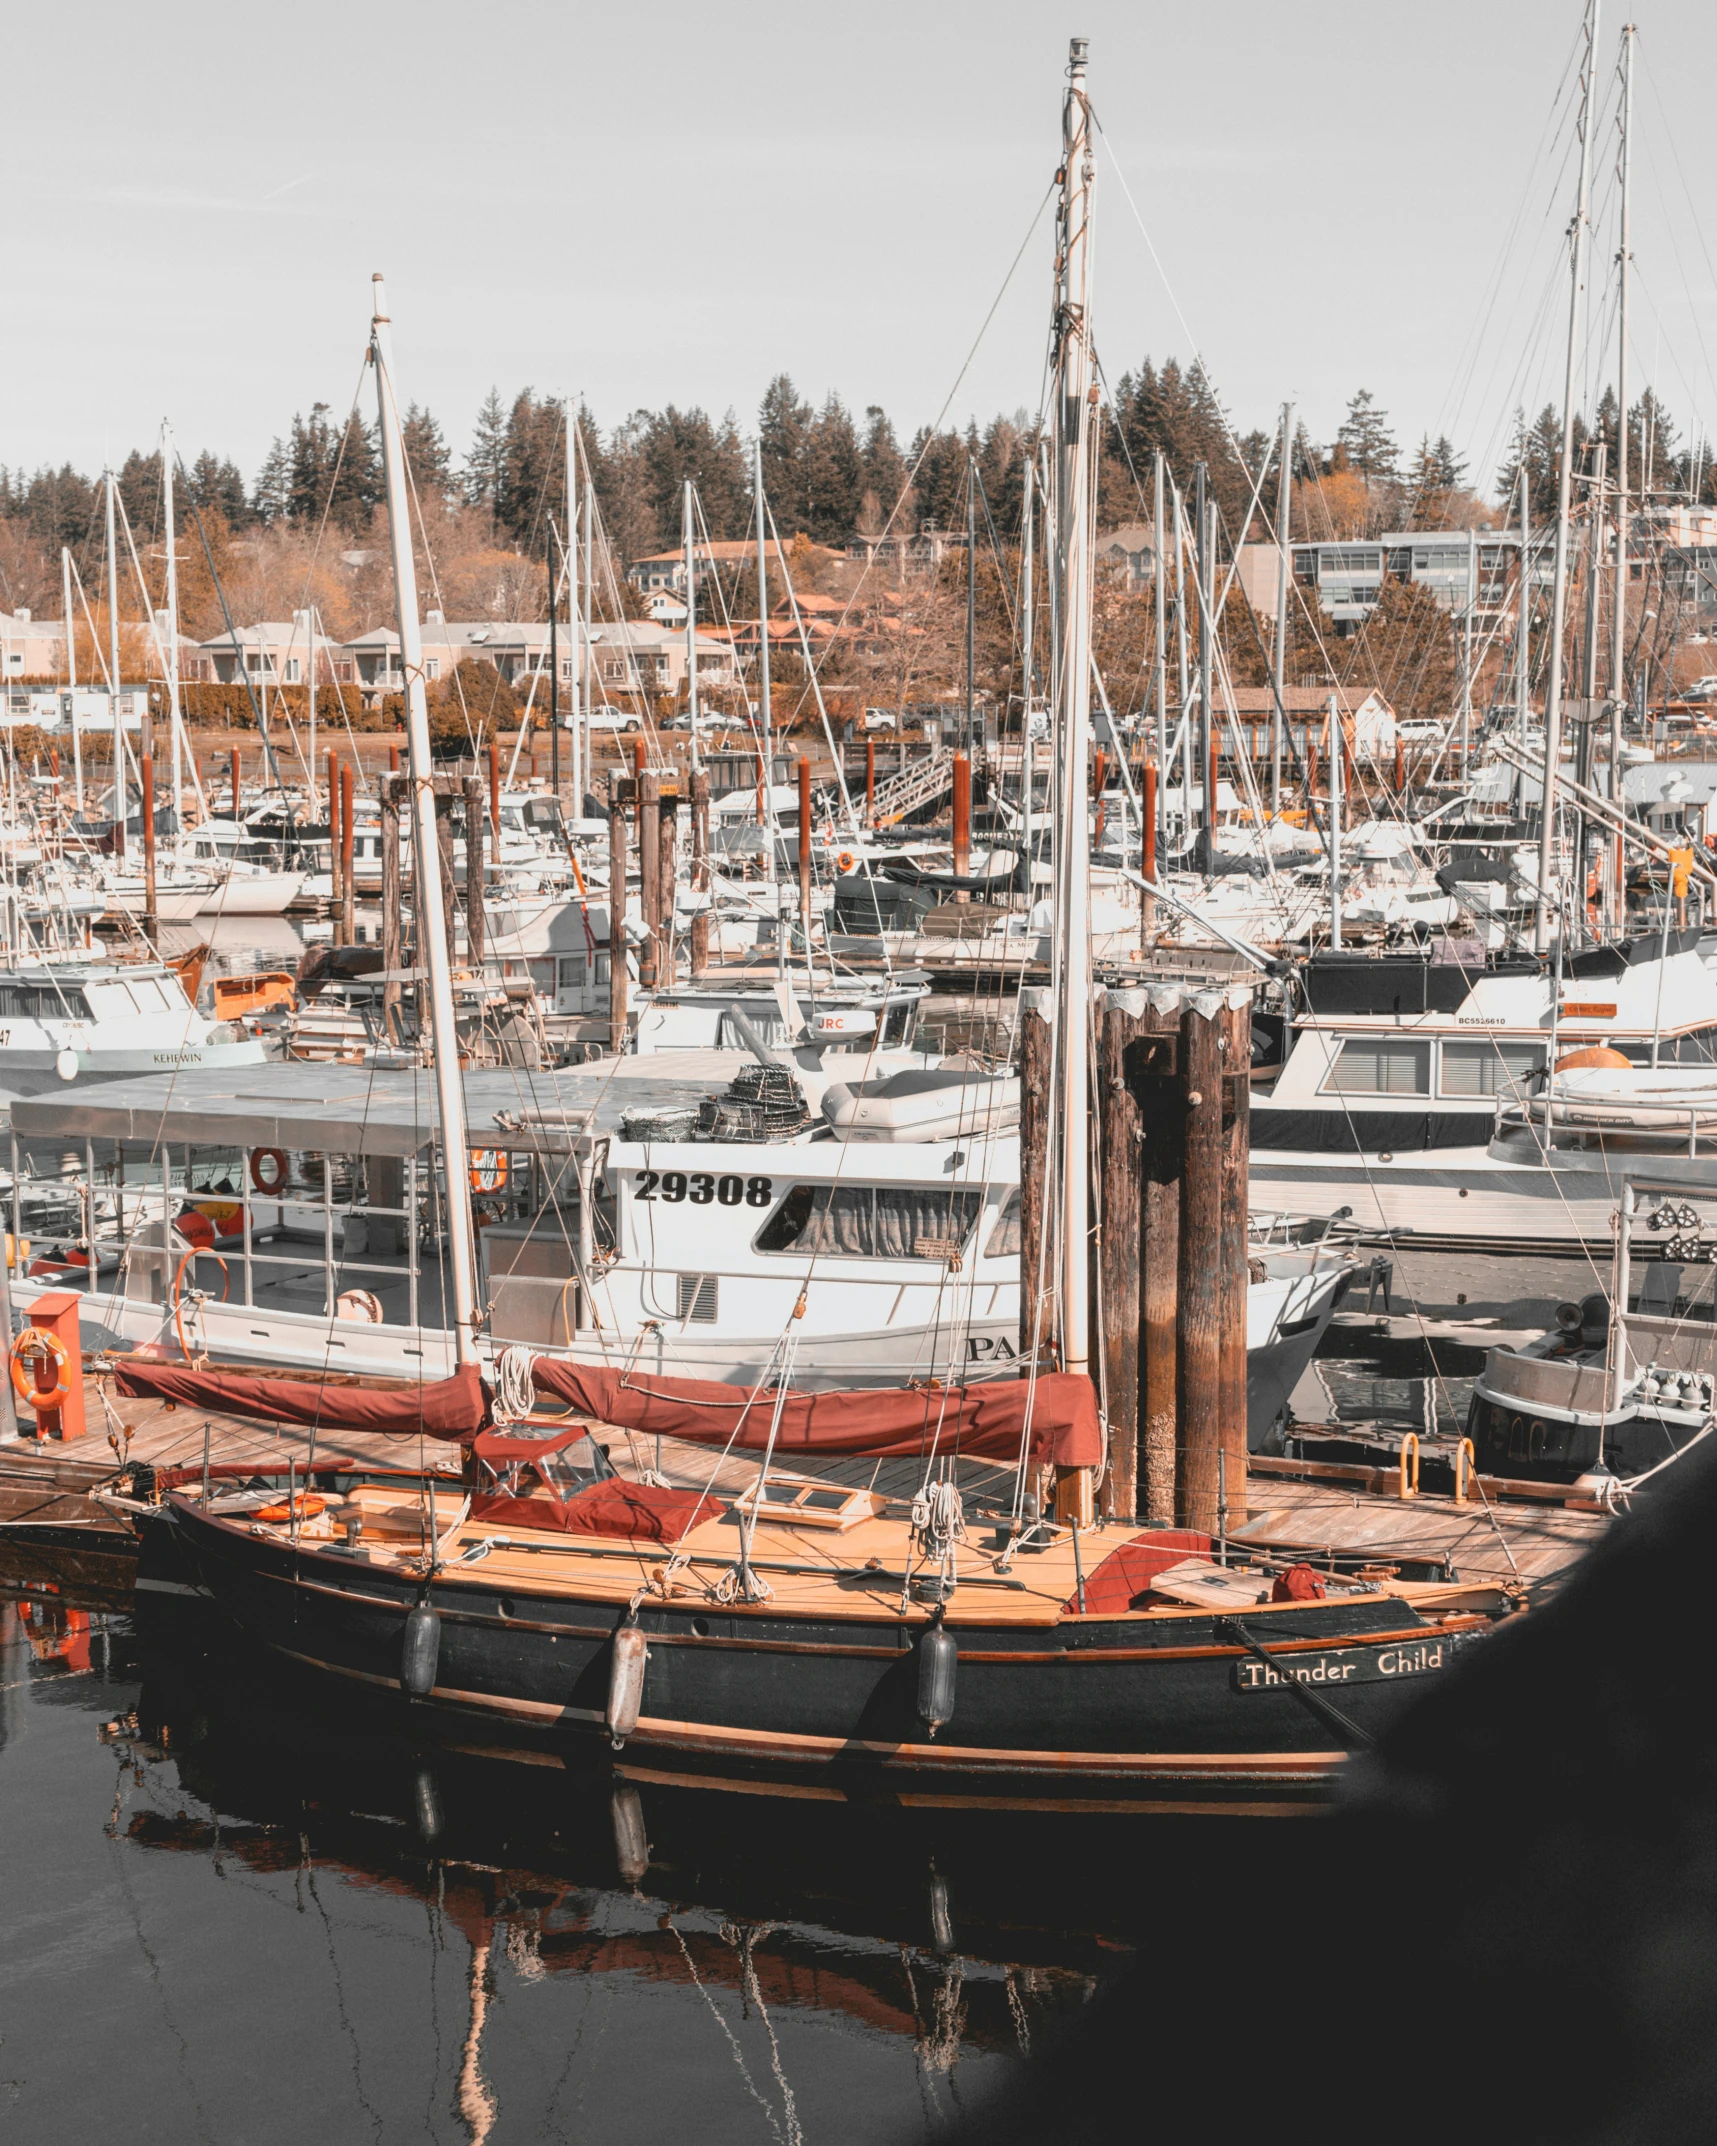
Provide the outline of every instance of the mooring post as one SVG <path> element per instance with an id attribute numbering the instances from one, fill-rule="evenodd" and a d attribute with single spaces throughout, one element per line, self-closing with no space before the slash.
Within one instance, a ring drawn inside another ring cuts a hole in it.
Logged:
<path id="1" fill-rule="evenodd" d="M 625 924 L 629 862 L 624 779 L 618 772 L 608 780 L 609 832 L 609 974 L 610 1050 L 617 1056 L 624 1051 L 627 1037 L 629 976 Z"/>
<path id="2" fill-rule="evenodd" d="M 340 769 L 340 868 L 339 872 L 340 912 L 339 942 L 350 946 L 355 940 L 354 808 L 355 770 L 351 762 L 345 762 Z"/>
<path id="3" fill-rule="evenodd" d="M 676 778 L 664 786 L 658 810 L 657 902 L 658 987 L 673 987 L 676 975 L 674 940 L 674 921 L 677 873 L 676 860 L 680 779 Z"/>
<path id="4" fill-rule="evenodd" d="M 1101 1192 L 1097 1345 L 1104 1365 L 1108 1428 L 1108 1459 L 1102 1492 L 1104 1514 L 1130 1519 L 1138 1509 L 1141 1343 L 1140 1258 L 1143 1234 L 1144 1129 L 1139 1086 L 1140 1054 L 1134 1047 L 1149 1018 L 1145 992 L 1112 989 L 1099 994 L 1097 1086 Z"/>
<path id="5" fill-rule="evenodd" d="M 966 753 L 954 755 L 953 766 L 952 844 L 954 874 L 962 881 L 970 876 L 971 844 L 971 761 Z M 962 887 L 956 890 L 955 901 L 964 902 L 970 899 L 968 890 Z"/>
<path id="6" fill-rule="evenodd" d="M 1047 1179 L 1054 1062 L 1052 993 L 1040 987 L 1020 990 L 1017 1002 L 1016 1058 L 1021 1078 L 1021 1228 L 1020 1357 L 1028 1366 L 1035 1350 L 1040 1368 L 1053 1368 L 1057 1358 L 1053 1287 L 1054 1265 L 1046 1256 L 1045 1224 L 1049 1190 Z"/>
<path id="7" fill-rule="evenodd" d="M 481 969 L 486 953 L 485 881 L 488 825 L 484 784 L 481 778 L 467 778 L 465 783 L 466 917 L 468 956 L 473 969 Z"/>
<path id="8" fill-rule="evenodd" d="M 1180 1076 L 1184 1088 L 1185 1142 L 1178 1273 L 1178 1517 L 1183 1525 L 1214 1532 L 1218 1485 L 1217 1453 L 1222 1436 L 1222 1313 L 1223 1041 L 1226 1011 L 1223 993 L 1202 991 L 1184 1008 L 1179 1042 Z"/>
<path id="9" fill-rule="evenodd" d="M 692 810 L 691 815 L 692 887 L 703 905 L 695 910 L 691 931 L 691 968 L 694 978 L 705 973 L 709 966 L 711 917 L 708 905 L 711 897 L 710 836 L 711 781 L 708 771 L 701 768 L 693 773 L 691 781 Z"/>
<path id="10" fill-rule="evenodd" d="M 1221 1449 L 1224 1455 L 1228 1527 L 1243 1524 L 1247 1516 L 1247 1297 L 1250 1275 L 1248 1220 L 1249 1120 L 1252 992 L 1246 984 L 1230 986 L 1223 1018 L 1221 1237 Z"/>
<path id="11" fill-rule="evenodd" d="M 637 815 L 641 886 L 641 912 L 645 935 L 639 950 L 639 980 L 641 989 L 655 988 L 661 979 L 660 899 L 661 813 L 661 779 L 659 771 L 646 769 L 636 777 Z"/>
<path id="12" fill-rule="evenodd" d="M 1179 1396 L 1179 1293 L 1181 1214 L 1187 1111 L 1184 1085 L 1179 1076 L 1183 994 L 1177 986 L 1149 989 L 1144 1033 L 1134 1047 L 1143 1140 L 1139 1264 L 1140 1326 L 1139 1418 L 1141 1434 L 1144 1514 L 1153 1525 L 1173 1526 L 1177 1511 Z"/>
<path id="13" fill-rule="evenodd" d="M 384 976 L 395 979 L 404 965 L 403 899 L 400 842 L 400 778 L 391 774 L 382 778 L 379 786 L 382 847 L 382 916 Z M 383 984 L 383 1032 L 389 1043 L 401 1041 L 399 1018 L 402 988 L 397 979 Z"/>

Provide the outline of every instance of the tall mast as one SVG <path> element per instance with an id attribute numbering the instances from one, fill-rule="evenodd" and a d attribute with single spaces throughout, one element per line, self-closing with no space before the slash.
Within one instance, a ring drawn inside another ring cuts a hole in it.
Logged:
<path id="1" fill-rule="evenodd" d="M 775 877 L 774 809 L 772 795 L 773 766 L 771 697 L 768 630 L 766 512 L 762 468 L 761 440 L 754 444 L 754 481 L 757 522 L 757 557 L 759 629 L 758 667 L 760 736 L 762 741 L 764 816 L 764 876 L 772 882 Z"/>
<path id="2" fill-rule="evenodd" d="M 1057 681 L 1059 766 L 1058 916 L 1061 972 L 1056 1024 L 1060 1079 L 1059 1280 L 1062 1369 L 1079 1376 L 1090 1369 L 1089 1254 L 1089 1025 L 1092 984 L 1090 932 L 1090 837 L 1087 812 L 1090 730 L 1091 472 L 1093 355 L 1090 335 L 1091 209 L 1095 167 L 1091 115 L 1085 88 L 1087 40 L 1075 37 L 1070 43 L 1059 214 L 1055 422 L 1057 501 L 1054 535 L 1062 594 L 1062 649 Z"/>
<path id="3" fill-rule="evenodd" d="M 1022 655 L 1021 780 L 1020 791 L 1025 905 L 1028 915 L 1033 905 L 1034 841 L 1032 823 L 1035 754 L 1032 728 L 1035 622 L 1035 514 L 1036 484 L 1033 458 L 1029 452 L 1023 457 L 1023 496 L 1021 634 Z"/>
<path id="4" fill-rule="evenodd" d="M 593 484 L 586 464 L 583 494 L 583 522 L 581 627 L 574 640 L 575 667 L 580 673 L 580 704 L 584 726 L 580 739 L 580 761 L 587 789 L 590 781 L 589 719 L 593 696 L 591 632 L 594 612 L 593 595 L 593 566 L 595 531 L 595 513 Z M 575 799 L 575 817 L 582 817 L 584 810 L 584 798 L 582 794 Z"/>
<path id="5" fill-rule="evenodd" d="M 1529 714 L 1531 573 L 1530 475 L 1523 456 L 1519 476 L 1520 502 L 1520 567 L 1519 574 L 1516 669 L 1517 743 L 1524 753 Z"/>
<path id="6" fill-rule="evenodd" d="M 1618 357 L 1617 370 L 1618 426 L 1615 508 L 1610 734 L 1610 798 L 1613 806 L 1620 806 L 1621 734 L 1625 693 L 1626 600 L 1629 544 L 1628 486 L 1629 480 L 1628 351 L 1631 250 L 1631 157 L 1634 27 L 1630 22 L 1622 30 L 1622 97 L 1619 146 L 1620 222 L 1618 258 Z M 1615 927 L 1620 930 L 1625 908 L 1618 846 L 1613 905 Z"/>
<path id="7" fill-rule="evenodd" d="M 551 748 L 551 787 L 558 803 L 561 791 L 558 631 L 558 580 L 555 550 L 556 534 L 552 515 L 548 519 L 547 542 L 548 656 Z"/>
<path id="8" fill-rule="evenodd" d="M 1277 609 L 1274 636 L 1273 661 L 1275 707 L 1273 711 L 1270 808 L 1271 820 L 1279 818 L 1285 708 L 1285 676 L 1291 559 L 1290 538 L 1293 419 L 1292 401 L 1283 404 L 1281 462 L 1279 473 Z"/>
<path id="9" fill-rule="evenodd" d="M 1589 219 L 1591 145 L 1599 0 L 1588 0 L 1583 81 L 1578 198 L 1571 234 L 1569 323 L 1566 348 L 1550 635 L 1545 695 L 1545 731 L 1539 855 L 1534 934 L 1537 951 L 1547 950 L 1551 909 L 1549 889 L 1555 854 L 1556 800 L 1563 690 L 1562 671 L 1568 592 L 1568 565 L 1578 347 L 1584 297 Z"/>
<path id="10" fill-rule="evenodd" d="M 169 424 L 163 419 L 161 447 L 166 566 L 167 643 L 165 661 L 171 739 L 172 803 L 176 846 L 180 846 L 180 831 L 183 728 L 178 671 L 179 614 L 177 597 L 176 552 L 172 435 Z M 314 742 L 312 731 L 312 767 Z"/>
<path id="11" fill-rule="evenodd" d="M 428 976 L 436 1090 L 444 1159 L 456 1359 L 461 1366 L 474 1363 L 477 1313 L 474 1234 L 466 1185 L 468 1145 L 452 992 L 431 759 L 416 576 L 409 517 L 409 504 L 383 278 L 376 273 L 370 354 L 375 370 L 406 704 L 417 926 Z"/>
<path id="12" fill-rule="evenodd" d="M 81 758 L 81 737 L 76 718 L 75 699 L 77 684 L 77 666 L 75 644 L 75 622 L 72 591 L 72 565 L 69 547 L 62 546 L 62 581 L 67 659 L 67 685 L 72 697 L 72 742 L 74 762 L 74 793 L 76 809 L 81 815 L 84 803 Z"/>
<path id="13" fill-rule="evenodd" d="M 127 804 L 124 764 L 123 723 L 119 696 L 120 676 L 118 619 L 119 585 L 115 519 L 115 480 L 110 468 L 105 474 L 106 533 L 109 612 L 109 679 L 113 742 L 113 804 L 116 829 L 114 854 L 121 859 L 125 856 Z"/>
<path id="14" fill-rule="evenodd" d="M 1158 772 L 1157 803 L 1157 833 L 1160 864 L 1161 834 L 1166 811 L 1164 801 L 1169 773 L 1167 762 L 1168 745 L 1166 624 L 1167 620 L 1167 554 L 1165 548 L 1165 464 L 1160 447 L 1153 454 L 1153 507 L 1156 753 Z"/>
<path id="15" fill-rule="evenodd" d="M 972 748 L 975 696 L 976 521 L 975 517 L 976 461 L 968 455 L 967 488 L 967 548 L 965 662 L 965 749 L 969 753 Z"/>
<path id="16" fill-rule="evenodd" d="M 1207 465 L 1201 461 L 1195 467 L 1196 561 L 1199 625 L 1200 778 L 1203 791 L 1203 869 L 1214 874 L 1217 806 L 1217 762 L 1213 704 L 1212 551 L 1209 504 L 1207 497 Z"/>
<path id="17" fill-rule="evenodd" d="M 586 785 L 580 668 L 581 664 L 579 506 L 577 475 L 578 436 L 575 407 L 570 396 L 565 403 L 567 571 L 571 653 L 569 738 L 574 819 L 583 818 Z"/>
<path id="18" fill-rule="evenodd" d="M 695 567 L 695 508 L 693 483 L 688 477 L 683 487 L 683 542 L 686 585 L 686 654 L 687 706 L 690 745 L 689 764 L 694 771 L 700 766 L 699 743 L 700 719 L 697 665 L 697 621 Z"/>

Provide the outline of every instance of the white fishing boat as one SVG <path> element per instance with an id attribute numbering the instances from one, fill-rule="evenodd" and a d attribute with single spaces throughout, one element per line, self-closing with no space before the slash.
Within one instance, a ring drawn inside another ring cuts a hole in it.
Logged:
<path id="1" fill-rule="evenodd" d="M 229 1024 L 208 1019 L 194 1008 L 176 971 L 161 964 L 75 961 L 37 963 L 0 970 L 0 1087 L 22 1096 L 78 1081 L 104 1081 L 148 1073 L 206 1070 L 225 1076 L 265 1063 L 264 1045 Z"/>

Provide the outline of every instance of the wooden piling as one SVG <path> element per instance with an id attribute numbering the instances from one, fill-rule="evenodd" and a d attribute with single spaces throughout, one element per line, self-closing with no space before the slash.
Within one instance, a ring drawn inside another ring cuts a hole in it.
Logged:
<path id="1" fill-rule="evenodd" d="M 1018 993 L 1016 1056 L 1021 1078 L 1020 1167 L 1021 1232 L 1020 1357 L 1028 1366 L 1035 1350 L 1041 1368 L 1053 1368 L 1058 1360 L 1058 1336 L 1055 1315 L 1055 1271 L 1046 1256 L 1046 1226 L 1048 1219 L 1048 1138 L 1053 1102 L 1054 1060 L 1051 992 L 1029 987 Z"/>
<path id="2" fill-rule="evenodd" d="M 866 736 L 866 825 L 874 830 L 876 822 L 875 805 L 876 779 L 876 742 L 874 736 Z"/>
<path id="3" fill-rule="evenodd" d="M 660 923 L 661 779 L 659 772 L 647 769 L 636 778 L 637 812 L 640 863 L 642 920 L 646 935 L 639 948 L 639 980 L 641 989 L 653 989 L 662 981 Z"/>
<path id="4" fill-rule="evenodd" d="M 801 755 L 797 763 L 798 810 L 798 880 L 800 921 L 807 967 L 810 962 L 812 908 L 811 901 L 812 873 L 812 830 L 810 764 L 807 757 Z"/>
<path id="5" fill-rule="evenodd" d="M 1215 1532 L 1222 1423 L 1222 1095 L 1224 1008 L 1220 993 L 1198 993 L 1183 1013 L 1179 1042 L 1185 1109 L 1185 1127 L 1178 1266 L 1178 1387 L 1177 1518 L 1182 1525 Z"/>
<path id="6" fill-rule="evenodd" d="M 628 853 L 629 849 L 623 779 L 617 774 L 608 781 L 609 831 L 609 939 L 610 1047 L 614 1054 L 624 1051 L 628 1029 L 628 994 L 629 972 L 624 924 L 627 897 Z"/>
<path id="7" fill-rule="evenodd" d="M 379 786 L 381 810 L 383 968 L 386 975 L 393 979 L 405 967 L 400 831 L 401 780 L 396 773 L 383 778 Z M 403 1040 L 399 1015 L 403 989 L 398 981 L 383 982 L 383 1032 L 388 1041 L 396 1044 Z"/>
<path id="8" fill-rule="evenodd" d="M 1225 1457 L 1226 1524 L 1229 1529 L 1243 1524 L 1247 1515 L 1247 1296 L 1250 1274 L 1248 1211 L 1251 991 L 1232 991 L 1223 1013 L 1223 1030 L 1221 1200 L 1221 1444 Z"/>
<path id="9" fill-rule="evenodd" d="M 691 784 L 691 827 L 692 889 L 705 903 L 695 911 L 690 936 L 691 971 L 694 978 L 702 976 L 709 967 L 711 919 L 708 903 L 711 891 L 710 848 L 710 818 L 711 784 L 707 770 L 700 769 L 693 774 Z"/>
<path id="10" fill-rule="evenodd" d="M 146 736 L 140 741 L 139 767 L 141 782 L 142 823 L 145 891 L 145 933 L 152 947 L 159 951 L 159 930 L 154 789 L 154 768 L 151 737 Z M 145 717 L 145 734 L 150 727 Z"/>
<path id="11" fill-rule="evenodd" d="M 970 876 L 971 848 L 971 761 L 965 753 L 954 755 L 953 766 L 953 863 L 955 876 L 962 879 Z M 968 890 L 961 888 L 956 891 L 955 900 L 963 902 L 969 900 Z"/>
<path id="12" fill-rule="evenodd" d="M 676 894 L 679 785 L 677 780 L 664 785 L 658 811 L 657 913 L 658 987 L 671 987 L 676 979 L 677 966 L 674 943 L 674 929 Z"/>
<path id="13" fill-rule="evenodd" d="M 1135 1044 L 1147 1024 L 1147 1004 L 1144 992 L 1109 990 L 1100 994 L 1097 1023 L 1101 1212 L 1097 1308 L 1108 1425 L 1108 1462 L 1103 1485 L 1103 1510 L 1108 1516 L 1131 1517 L 1135 1514 L 1139 1467 L 1139 1411 L 1141 1356 L 1140 1286 L 1144 1129 L 1136 1080 L 1140 1069 Z"/>
<path id="14" fill-rule="evenodd" d="M 338 936 L 341 944 L 353 944 L 355 933 L 354 809 L 354 767 L 347 761 L 340 770 L 340 928 Z"/>
<path id="15" fill-rule="evenodd" d="M 1177 1512 L 1179 1397 L 1179 1293 L 1181 1204 L 1187 1109 L 1180 1069 L 1181 991 L 1174 986 L 1148 991 L 1144 1033 L 1135 1044 L 1131 1086 L 1137 1098 L 1142 1136 L 1139 1259 L 1139 1418 L 1142 1510 L 1152 1525 L 1173 1525 Z"/>
<path id="16" fill-rule="evenodd" d="M 501 790 L 500 752 L 498 744 L 491 740 L 488 749 L 489 817 L 491 834 L 498 850 L 500 839 L 500 812 Z"/>
<path id="17" fill-rule="evenodd" d="M 480 969 L 486 956 L 486 857 L 489 822 L 486 810 L 485 786 L 481 778 L 467 778 L 464 784 L 466 871 L 466 922 L 468 957 L 472 968 Z"/>
<path id="18" fill-rule="evenodd" d="M 231 749 L 230 762 L 231 794 L 231 806 L 232 816 L 235 822 L 240 821 L 241 807 L 240 799 L 241 781 L 241 758 L 240 749 L 236 746 Z"/>

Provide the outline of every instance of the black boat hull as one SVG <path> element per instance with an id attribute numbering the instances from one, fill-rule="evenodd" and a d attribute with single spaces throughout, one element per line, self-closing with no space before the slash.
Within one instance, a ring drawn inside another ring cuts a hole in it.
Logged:
<path id="1" fill-rule="evenodd" d="M 644 1599 L 635 1613 L 649 1646 L 640 1715 L 625 1744 L 628 1769 L 664 1764 L 739 1781 L 767 1777 L 862 1797 L 932 1793 L 991 1804 L 1052 1793 L 1072 1799 L 1297 1803 L 1327 1794 L 1347 1755 L 1384 1729 L 1480 1626 L 1454 1630 L 1426 1622 L 1403 1602 L 1376 1597 L 1266 1606 L 1246 1611 L 1243 1641 L 1218 1613 L 1150 1619 L 1093 1617 L 1029 1627 L 949 1615 L 959 1653 L 952 1718 L 934 1737 L 918 1716 L 920 1612 L 901 1620 L 891 1596 L 871 1594 L 876 1614 L 832 1619 L 756 1607 Z M 438 1649 L 429 1706 L 529 1732 L 605 1737 L 614 1634 L 628 1606 L 484 1582 L 479 1570 L 439 1577 L 427 1591 L 407 1573 L 237 1527 L 175 1500 L 163 1518 L 206 1592 L 255 1639 L 304 1665 L 397 1694 L 408 1613 L 423 1599 L 438 1613 Z M 1280 1672 L 1247 1651 L 1246 1639 L 1267 1649 Z"/>

